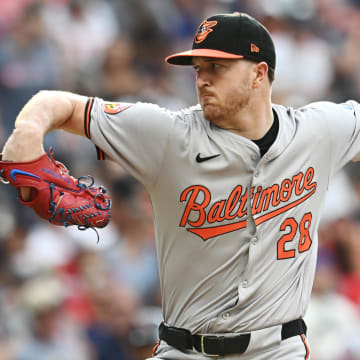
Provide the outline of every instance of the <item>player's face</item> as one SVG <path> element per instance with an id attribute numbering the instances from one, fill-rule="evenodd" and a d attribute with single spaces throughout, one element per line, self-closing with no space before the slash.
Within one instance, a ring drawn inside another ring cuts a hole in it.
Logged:
<path id="1" fill-rule="evenodd" d="M 205 118 L 219 126 L 224 128 L 236 121 L 237 116 L 248 104 L 251 97 L 253 87 L 252 82 L 254 71 L 254 63 L 246 60 L 231 60 L 196 57 L 193 58 L 193 66 L 196 72 L 196 84 L 199 101 L 204 112 Z"/>

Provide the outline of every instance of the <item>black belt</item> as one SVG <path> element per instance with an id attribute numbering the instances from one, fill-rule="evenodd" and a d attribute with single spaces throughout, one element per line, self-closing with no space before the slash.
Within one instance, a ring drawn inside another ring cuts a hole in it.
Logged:
<path id="1" fill-rule="evenodd" d="M 206 355 L 216 355 L 223 356 L 229 354 L 244 353 L 249 345 L 251 333 L 248 333 L 230 337 L 205 335 L 193 335 L 190 331 L 186 329 L 166 326 L 163 322 L 159 327 L 159 338 L 165 341 L 170 345 L 180 350 L 191 350 L 195 349 L 200 352 Z M 303 319 L 298 319 L 282 324 L 281 338 L 283 340 L 297 335 L 306 334 L 307 329 Z"/>

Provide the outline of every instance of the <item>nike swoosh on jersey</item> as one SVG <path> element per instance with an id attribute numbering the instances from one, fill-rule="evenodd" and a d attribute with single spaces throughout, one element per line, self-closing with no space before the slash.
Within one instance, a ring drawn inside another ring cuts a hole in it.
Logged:
<path id="1" fill-rule="evenodd" d="M 10 172 L 10 176 L 13 181 L 16 182 L 17 182 L 16 176 L 19 175 L 26 176 L 38 179 L 40 179 L 40 177 L 34 174 L 18 169 L 12 169 Z"/>
<path id="2" fill-rule="evenodd" d="M 211 156 L 203 157 L 202 158 L 200 153 L 198 153 L 196 157 L 196 162 L 200 163 L 206 161 L 210 160 L 219 156 L 220 156 L 220 154 L 216 154 Z"/>

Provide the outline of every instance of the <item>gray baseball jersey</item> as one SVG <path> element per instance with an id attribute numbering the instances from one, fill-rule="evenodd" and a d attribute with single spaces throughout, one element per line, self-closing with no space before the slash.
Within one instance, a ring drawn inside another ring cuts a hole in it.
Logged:
<path id="1" fill-rule="evenodd" d="M 315 103 L 296 110 L 273 104 L 273 108 L 279 119 L 279 130 L 276 140 L 262 158 L 257 145 L 248 139 L 217 127 L 206 120 L 199 105 L 175 113 L 149 103 L 112 104 L 96 98 L 90 100 L 86 108 L 85 124 L 86 134 L 108 156 L 120 164 L 145 185 L 150 194 L 153 208 L 162 296 L 164 321 L 169 325 L 188 329 L 194 333 L 247 332 L 283 323 L 304 316 L 310 295 L 315 271 L 317 251 L 317 229 L 330 178 L 340 168 L 360 153 L 360 105 L 353 101 L 342 104 L 323 102 Z"/>

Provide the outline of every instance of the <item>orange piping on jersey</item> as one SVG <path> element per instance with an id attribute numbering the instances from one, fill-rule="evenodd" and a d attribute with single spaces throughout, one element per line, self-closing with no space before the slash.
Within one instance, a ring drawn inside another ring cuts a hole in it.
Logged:
<path id="1" fill-rule="evenodd" d="M 105 158 L 104 153 L 101 149 L 99 152 L 99 160 L 104 160 Z"/>
<path id="2" fill-rule="evenodd" d="M 93 98 L 89 98 L 89 101 L 87 105 L 85 119 L 85 134 L 89 139 L 90 137 L 90 114 L 93 103 Z"/>
<path id="3" fill-rule="evenodd" d="M 97 156 L 98 160 L 105 160 L 105 155 L 102 149 L 101 149 L 97 146 L 96 145 Z"/>
<path id="4" fill-rule="evenodd" d="M 310 350 L 304 335 L 302 334 L 300 335 L 304 344 L 306 351 L 305 360 L 308 360 L 309 359 L 310 351 Z"/>
<path id="5" fill-rule="evenodd" d="M 160 344 L 160 340 L 161 342 L 160 338 L 159 338 L 157 343 L 155 345 L 152 350 L 152 356 L 154 357 L 156 355 L 156 351 Z"/>

